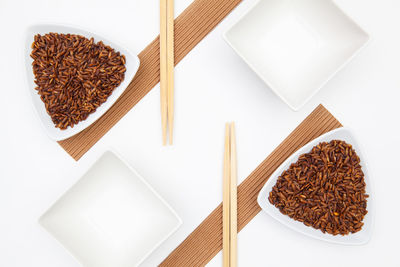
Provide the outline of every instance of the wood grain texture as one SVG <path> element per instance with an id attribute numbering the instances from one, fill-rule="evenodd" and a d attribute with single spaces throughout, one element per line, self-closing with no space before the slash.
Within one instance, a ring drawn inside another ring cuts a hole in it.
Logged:
<path id="1" fill-rule="evenodd" d="M 261 209 L 257 203 L 257 197 L 259 192 L 272 173 L 292 154 L 307 143 L 321 135 L 331 130 L 338 128 L 342 126 L 321 104 L 273 151 L 243 182 L 238 187 L 237 193 L 238 199 L 237 203 L 238 207 L 238 232 L 242 229 L 258 214 Z M 174 250 L 159 266 L 205 266 L 222 248 L 222 203 Z"/>
<path id="2" fill-rule="evenodd" d="M 138 55 L 140 59 L 141 63 L 140 67 L 135 77 L 121 96 L 116 102 L 105 114 L 89 127 L 80 133 L 65 140 L 59 141 L 59 144 L 77 161 L 131 109 L 160 81 L 160 49 L 159 37 L 157 37 Z M 183 11 L 175 20 L 174 43 L 174 65 L 178 64 L 201 40 L 225 18 L 242 0 L 195 0 L 192 4 Z"/>

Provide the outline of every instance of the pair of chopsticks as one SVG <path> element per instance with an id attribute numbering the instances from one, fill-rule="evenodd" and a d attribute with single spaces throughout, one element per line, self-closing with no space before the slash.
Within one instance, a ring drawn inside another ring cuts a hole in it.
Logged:
<path id="1" fill-rule="evenodd" d="M 174 0 L 160 0 L 160 67 L 161 111 L 161 117 L 163 141 L 163 145 L 167 145 L 167 127 L 169 130 L 169 144 L 172 145 L 173 141 L 173 132 L 174 110 L 174 72 L 173 74 L 174 66 Z"/>
<path id="2" fill-rule="evenodd" d="M 234 123 L 227 123 L 225 130 L 225 145 L 224 160 L 223 183 L 223 267 L 237 267 L 237 165 L 236 152 L 235 129 Z"/>

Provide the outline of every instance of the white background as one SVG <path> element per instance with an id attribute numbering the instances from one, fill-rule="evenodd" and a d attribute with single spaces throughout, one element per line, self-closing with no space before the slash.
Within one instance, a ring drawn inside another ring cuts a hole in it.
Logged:
<path id="1" fill-rule="evenodd" d="M 311 239 L 284 227 L 262 212 L 250 222 L 239 235 L 239 266 L 400 266 L 398 256 L 400 184 L 399 166 L 400 34 L 400 0 L 337 0 L 338 4 L 372 36 L 371 42 L 354 60 L 341 71 L 300 111 L 294 113 L 277 97 L 263 83 L 228 46 L 222 38 L 222 33 L 256 1 L 246 0 L 194 49 L 184 59 L 176 68 L 176 101 L 175 146 L 162 148 L 158 85 L 79 161 L 75 162 L 60 146 L 45 135 L 32 109 L 26 83 L 23 62 L 23 42 L 25 28 L 35 22 L 70 23 L 94 30 L 98 34 L 118 41 L 133 51 L 140 51 L 159 33 L 159 3 L 155 0 L 92 0 L 88 1 L 70 0 L 55 1 L 51 0 L 20 1 L 0 0 L 0 72 L 1 78 L 0 123 L 0 267 L 74 267 L 79 265 L 57 242 L 38 225 L 37 218 L 85 172 L 105 149 L 112 147 L 128 160 L 175 209 L 184 221 L 183 226 L 154 252 L 142 266 L 156 266 L 215 208 L 222 198 L 222 163 L 224 123 L 232 119 L 237 123 L 239 181 L 243 181 L 259 163 L 321 102 L 345 125 L 349 126 L 364 149 L 373 185 L 373 196 L 376 202 L 375 227 L 371 241 L 365 246 L 345 247 Z M 191 0 L 176 0 L 175 14 L 179 14 L 190 4 Z M 210 262 L 209 266 L 221 266 L 221 253 Z"/>

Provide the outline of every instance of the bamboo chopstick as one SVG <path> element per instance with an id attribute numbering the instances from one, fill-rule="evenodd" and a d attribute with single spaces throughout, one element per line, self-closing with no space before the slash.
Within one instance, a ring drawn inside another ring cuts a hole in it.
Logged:
<path id="1" fill-rule="evenodd" d="M 174 66 L 174 0 L 160 0 L 160 90 L 162 135 L 163 145 L 167 145 L 167 128 L 169 128 L 169 144 L 172 144 L 173 136 L 174 106 L 174 72 L 173 74 Z"/>
<path id="2" fill-rule="evenodd" d="M 231 155 L 230 178 L 230 267 L 237 267 L 237 169 L 236 146 L 235 126 L 233 122 L 231 123 L 230 136 L 231 147 L 230 150 Z"/>
<path id="3" fill-rule="evenodd" d="M 230 125 L 227 123 L 225 127 L 225 139 L 224 160 L 223 183 L 223 267 L 230 267 L 230 130 Z"/>
<path id="4" fill-rule="evenodd" d="M 167 71 L 168 87 L 167 91 L 168 101 L 168 116 L 169 138 L 169 144 L 172 145 L 173 141 L 173 133 L 174 111 L 174 0 L 167 0 L 167 54 L 168 52 L 167 59 Z"/>
<path id="5" fill-rule="evenodd" d="M 223 267 L 237 267 L 237 170 L 236 149 L 235 132 L 234 123 L 227 123 L 225 129 L 225 141 L 223 187 Z"/>
<path id="6" fill-rule="evenodd" d="M 168 81 L 167 74 L 167 0 L 160 0 L 160 99 L 161 113 L 162 135 L 163 145 L 166 145 L 167 141 L 167 109 L 168 105 L 167 100 L 168 102 L 167 93 L 167 79 Z"/>

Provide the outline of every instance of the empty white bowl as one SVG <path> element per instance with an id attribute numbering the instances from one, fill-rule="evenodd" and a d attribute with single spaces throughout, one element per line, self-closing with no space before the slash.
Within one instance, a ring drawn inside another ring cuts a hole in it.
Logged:
<path id="1" fill-rule="evenodd" d="M 116 101 L 121 95 L 130 83 L 135 75 L 140 65 L 140 61 L 138 57 L 122 46 L 116 43 L 91 32 L 77 28 L 69 26 L 53 24 L 39 24 L 29 27 L 26 32 L 25 51 L 25 59 L 28 87 L 32 100 L 34 108 L 48 136 L 56 141 L 66 139 L 82 131 L 103 115 Z M 72 128 L 70 127 L 64 130 L 56 128 L 50 117 L 47 113 L 43 102 L 35 89 L 34 76 L 31 63 L 32 64 L 33 60 L 30 56 L 32 50 L 31 46 L 34 41 L 34 36 L 37 34 L 45 34 L 50 32 L 78 34 L 90 39 L 92 36 L 95 42 L 102 41 L 126 57 L 126 68 L 125 77 L 121 84 L 119 85 L 102 105 L 98 107 L 96 111 L 88 116 L 87 120 L 81 121 Z"/>
<path id="2" fill-rule="evenodd" d="M 261 190 L 258 196 L 258 202 L 263 211 L 267 213 L 275 219 L 290 228 L 306 235 L 321 240 L 346 245 L 361 245 L 367 243 L 371 237 L 372 231 L 374 207 L 373 198 L 371 194 L 371 180 L 366 165 L 367 164 L 360 148 L 350 131 L 344 128 L 340 128 L 329 132 L 319 137 L 302 147 L 281 164 L 277 170 L 271 175 Z M 367 199 L 367 213 L 363 220 L 364 224 L 361 230 L 353 234 L 349 234 L 345 236 L 339 235 L 324 234 L 320 230 L 304 225 L 302 222 L 296 221 L 288 216 L 281 213 L 278 208 L 271 204 L 268 199 L 270 193 L 278 178 L 283 172 L 289 168 L 291 164 L 296 162 L 301 154 L 307 153 L 311 151 L 313 147 L 317 145 L 321 142 L 329 142 L 332 140 L 342 140 L 349 144 L 351 144 L 360 158 L 360 163 L 365 176 L 364 177 L 366 184 L 366 192 L 369 196 Z"/>
<path id="3" fill-rule="evenodd" d="M 182 223 L 176 213 L 137 172 L 112 152 L 106 151 L 101 157 L 80 180 L 65 193 L 39 220 L 40 224 L 51 234 L 85 267 L 129 267 L 138 266 L 154 249 L 171 235 Z"/>
<path id="4" fill-rule="evenodd" d="M 225 40 L 237 53 L 282 100 L 288 104 L 293 110 L 298 110 L 342 67 L 367 43 L 369 36 L 352 20 L 346 15 L 330 0 L 260 0 L 224 34 Z"/>

